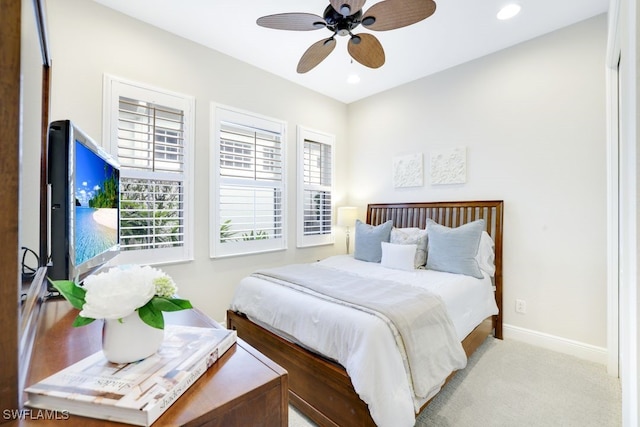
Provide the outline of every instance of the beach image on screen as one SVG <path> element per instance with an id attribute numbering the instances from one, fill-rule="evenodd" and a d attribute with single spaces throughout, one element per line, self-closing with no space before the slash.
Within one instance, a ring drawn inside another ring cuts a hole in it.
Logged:
<path id="1" fill-rule="evenodd" d="M 79 265 L 111 248 L 118 243 L 118 171 L 105 161 L 78 141 L 76 141 L 75 150 L 75 266 Z"/>

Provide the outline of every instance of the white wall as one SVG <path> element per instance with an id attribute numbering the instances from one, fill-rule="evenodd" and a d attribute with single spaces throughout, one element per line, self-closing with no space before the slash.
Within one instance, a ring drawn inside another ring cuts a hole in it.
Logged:
<path id="1" fill-rule="evenodd" d="M 505 201 L 504 228 L 504 321 L 508 325 L 505 334 L 534 332 L 533 336 L 552 338 L 567 343 L 577 342 L 591 350 L 604 362 L 606 342 L 606 115 L 605 82 L 606 17 L 602 15 L 533 40 L 349 105 L 349 203 L 364 209 L 368 202 L 500 199 Z M 467 147 L 467 180 L 465 184 L 433 185 L 429 184 L 429 154 L 433 149 Z M 415 188 L 394 189 L 392 181 L 392 157 L 412 153 L 423 153 L 426 185 Z M 515 298 L 526 300 L 527 314 L 515 314 Z"/>
<path id="2" fill-rule="evenodd" d="M 51 120 L 70 119 L 99 141 L 102 134 L 102 80 L 105 73 L 196 97 L 195 202 L 195 259 L 191 262 L 161 267 L 179 284 L 181 296 L 191 299 L 194 305 L 216 319 L 223 320 L 237 281 L 256 268 L 291 262 L 313 261 L 345 249 L 339 245 L 300 250 L 295 250 L 295 140 L 297 124 L 336 135 L 337 171 L 338 183 L 346 181 L 346 166 L 344 157 L 346 138 L 346 105 L 199 45 L 130 18 L 90 1 L 74 0 L 47 0 L 52 62 L 52 89 Z M 209 167 L 210 105 L 212 101 L 288 121 L 286 160 L 290 168 L 288 179 L 289 251 L 219 260 L 209 259 Z M 22 222 L 38 224 L 33 207 L 28 205 L 22 210 Z M 345 196 L 345 188 L 337 184 L 335 202 L 340 203 Z M 40 156 L 33 147 L 25 147 L 26 156 Z"/>

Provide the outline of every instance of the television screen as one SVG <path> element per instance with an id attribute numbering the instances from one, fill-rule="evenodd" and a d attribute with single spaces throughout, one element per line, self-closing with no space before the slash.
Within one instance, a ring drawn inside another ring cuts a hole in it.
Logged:
<path id="1" fill-rule="evenodd" d="M 69 120 L 53 122 L 49 128 L 49 145 L 48 172 L 50 188 L 50 233 L 48 246 L 50 255 L 48 270 L 49 278 L 53 280 L 70 280 L 81 282 L 88 275 L 94 272 L 119 253 L 119 164 L 86 134 Z"/>
<path id="2" fill-rule="evenodd" d="M 118 244 L 118 215 L 119 195 L 118 186 L 119 178 L 117 169 L 84 145 L 81 141 L 75 140 L 75 232 L 75 264 L 80 265 Z"/>

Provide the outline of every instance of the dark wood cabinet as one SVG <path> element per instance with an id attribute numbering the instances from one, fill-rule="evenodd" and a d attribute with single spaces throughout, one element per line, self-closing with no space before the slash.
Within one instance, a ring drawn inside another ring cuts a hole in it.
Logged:
<path id="1" fill-rule="evenodd" d="M 239 338 L 237 342 L 153 424 L 160 426 L 261 426 L 288 426 L 288 376 L 286 371 Z M 28 386 L 100 349 L 101 333 L 101 321 L 79 328 L 73 328 L 71 324 L 77 312 L 64 300 L 45 302 L 36 334 L 30 368 L 26 382 Z M 70 415 L 68 420 L 45 419 L 37 411 L 25 409 L 22 419 L 14 420 L 16 425 L 22 426 L 59 424 L 63 422 L 65 426 L 86 426 L 123 425 L 102 420 Z M 196 326 L 220 326 L 195 309 L 165 314 L 167 323 L 186 324 Z"/>

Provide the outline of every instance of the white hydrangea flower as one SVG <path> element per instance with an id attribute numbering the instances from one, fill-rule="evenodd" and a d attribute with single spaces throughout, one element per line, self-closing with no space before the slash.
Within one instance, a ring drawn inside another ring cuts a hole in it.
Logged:
<path id="1" fill-rule="evenodd" d="M 165 298 L 171 298 L 175 296 L 177 292 L 177 287 L 172 278 L 167 275 L 163 273 L 155 278 L 154 281 L 156 292 L 155 292 L 157 296 Z"/>
<path id="2" fill-rule="evenodd" d="M 108 271 L 87 277 L 83 283 L 86 290 L 85 303 L 79 316 L 96 319 L 117 319 L 125 317 L 144 305 L 154 297 L 156 290 L 153 280 L 163 273 L 148 266 L 133 266 L 113 268 Z"/>

